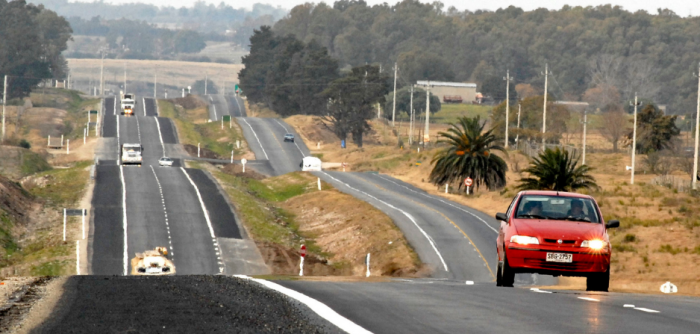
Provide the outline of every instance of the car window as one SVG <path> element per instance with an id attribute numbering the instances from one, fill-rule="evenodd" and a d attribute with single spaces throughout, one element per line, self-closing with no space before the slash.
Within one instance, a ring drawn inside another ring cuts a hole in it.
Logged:
<path id="1" fill-rule="evenodd" d="M 529 195 L 524 195 L 518 204 L 516 218 L 535 219 L 551 219 L 577 221 L 599 223 L 600 221 L 596 204 L 591 199 L 585 198 L 578 198 L 559 196 Z"/>

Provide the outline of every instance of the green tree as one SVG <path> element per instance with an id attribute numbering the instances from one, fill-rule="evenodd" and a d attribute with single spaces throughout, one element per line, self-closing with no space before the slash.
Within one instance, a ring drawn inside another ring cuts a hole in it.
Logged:
<path id="1" fill-rule="evenodd" d="M 673 139 L 679 135 L 680 131 L 676 125 L 677 115 L 667 116 L 654 104 L 646 104 L 638 114 L 637 137 L 637 151 L 641 153 L 646 153 L 673 148 Z M 633 132 L 629 131 L 627 137 L 631 143 Z"/>
<path id="2" fill-rule="evenodd" d="M 262 103 L 266 102 L 265 95 L 265 90 L 268 72 L 272 66 L 275 53 L 275 48 L 278 42 L 269 26 L 263 26 L 258 30 L 254 30 L 253 34 L 250 38 L 250 53 L 242 58 L 242 62 L 244 66 L 239 73 L 239 86 L 245 93 L 249 101 L 253 103 Z"/>
<path id="3" fill-rule="evenodd" d="M 363 144 L 363 134 L 370 129 L 368 120 L 374 117 L 375 113 L 374 106 L 378 103 L 383 103 L 389 88 L 389 77 L 384 73 L 380 73 L 378 66 L 366 65 L 352 68 L 349 74 L 333 81 L 321 95 L 329 101 L 327 114 L 324 116 L 324 120 L 330 123 L 331 130 L 342 140 L 346 140 L 348 134 L 352 134 L 354 143 L 361 148 Z"/>
<path id="4" fill-rule="evenodd" d="M 397 97 L 396 106 L 397 114 L 401 112 L 410 113 L 411 98 L 410 87 L 403 87 L 397 91 Z M 414 88 L 413 99 L 413 107 L 416 113 L 417 114 L 424 113 L 426 105 L 426 94 L 425 90 L 418 88 Z M 432 115 L 441 109 L 441 103 L 438 96 L 431 94 L 430 97 L 430 111 Z M 384 110 L 391 111 L 393 107 L 393 91 L 385 97 Z M 384 115 L 389 118 L 391 117 L 391 112 L 385 112 Z"/>
<path id="5" fill-rule="evenodd" d="M 598 188 L 595 180 L 589 173 L 594 169 L 586 165 L 582 165 L 578 166 L 579 159 L 565 150 L 560 150 L 558 147 L 553 150 L 548 148 L 537 157 L 533 161 L 529 167 L 524 170 L 529 176 L 521 179 L 517 189 L 524 190 L 544 190 L 567 191 L 575 191 L 579 189 L 591 189 Z"/>
<path id="6" fill-rule="evenodd" d="M 436 185 L 458 182 L 460 188 L 464 185 L 461 181 L 468 177 L 473 179 L 475 189 L 484 186 L 490 190 L 501 188 L 506 185 L 506 172 L 508 168 L 504 160 L 494 153 L 498 151 L 505 152 L 504 148 L 498 143 L 498 138 L 494 134 L 492 128 L 484 132 L 484 124 L 478 116 L 474 118 L 462 117 L 455 123 L 451 124 L 447 132 L 440 132 L 438 143 L 443 143 L 449 146 L 435 154 L 432 160 L 434 166 L 430 174 L 430 181 Z"/>
<path id="7" fill-rule="evenodd" d="M 198 32 L 191 30 L 180 30 L 174 37 L 174 48 L 175 52 L 184 53 L 195 53 L 203 50 L 206 46 L 204 39 Z"/>

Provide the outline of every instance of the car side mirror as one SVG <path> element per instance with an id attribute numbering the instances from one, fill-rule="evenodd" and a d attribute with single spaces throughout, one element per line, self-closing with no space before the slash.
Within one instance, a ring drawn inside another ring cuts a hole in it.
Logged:
<path id="1" fill-rule="evenodd" d="M 621 225 L 620 224 L 619 220 L 611 220 L 607 222 L 605 226 L 607 228 L 617 228 Z"/>
<path id="2" fill-rule="evenodd" d="M 497 220 L 506 222 L 508 221 L 507 217 L 505 213 L 497 213 L 495 216 L 495 217 Z"/>

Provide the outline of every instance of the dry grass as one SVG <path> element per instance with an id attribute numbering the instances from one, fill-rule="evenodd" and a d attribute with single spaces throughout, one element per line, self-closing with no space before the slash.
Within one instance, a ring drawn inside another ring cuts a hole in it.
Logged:
<path id="1" fill-rule="evenodd" d="M 600 187 L 598 191 L 588 191 L 599 203 L 606 219 L 621 219 L 621 228 L 610 231 L 614 252 L 613 256 L 611 290 L 658 293 L 660 284 L 670 281 L 678 285 L 681 294 L 700 295 L 700 246 L 700 213 L 696 209 L 699 198 L 687 193 L 680 193 L 667 187 L 651 185 L 650 181 L 658 175 L 645 174 L 640 167 L 634 185 L 629 185 L 630 176 L 624 167 L 631 164 L 629 156 L 623 153 L 612 154 L 588 153 L 587 164 L 596 168 L 592 173 Z M 505 158 L 509 166 L 506 188 L 497 191 L 477 190 L 476 194 L 468 197 L 460 193 L 444 194 L 444 186 L 438 187 L 426 181 L 432 168 L 430 161 L 437 149 L 418 152 L 416 148 L 402 150 L 397 145 L 398 139 L 383 122 L 372 122 L 373 129 L 363 148 L 349 144 L 347 149 L 340 149 L 340 144 L 334 134 L 322 126 L 318 117 L 294 116 L 286 119 L 300 134 L 315 154 L 327 162 L 347 162 L 351 171 L 375 170 L 414 185 L 431 193 L 474 208 L 491 215 L 506 210 L 517 190 L 514 189 L 522 175 L 520 171 L 527 167 L 529 159 L 518 152 L 512 151 Z M 573 278 L 563 280 L 564 287 L 585 288 L 585 280 Z M 593 144 L 608 149 L 605 139 L 599 136 L 592 136 Z M 642 156 L 638 156 L 637 166 L 641 166 Z M 320 150 L 315 147 L 317 142 L 321 142 Z M 688 177 L 679 173 L 678 177 Z"/>
<path id="2" fill-rule="evenodd" d="M 185 87 L 192 84 L 197 80 L 203 80 L 206 74 L 220 88 L 225 81 L 228 86 L 238 82 L 238 73 L 244 66 L 239 64 L 227 64 L 192 62 L 156 60 L 126 60 L 104 59 L 104 65 L 105 81 L 123 82 L 124 66 L 126 62 L 128 82 L 139 81 L 153 83 L 156 67 L 158 74 L 158 82 L 179 87 Z M 67 59 L 73 80 L 99 80 L 101 59 Z"/>

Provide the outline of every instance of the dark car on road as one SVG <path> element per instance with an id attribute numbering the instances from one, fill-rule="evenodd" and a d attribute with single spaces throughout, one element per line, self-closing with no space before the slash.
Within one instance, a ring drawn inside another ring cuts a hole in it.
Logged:
<path id="1" fill-rule="evenodd" d="M 611 247 L 607 229 L 619 227 L 619 221 L 611 220 L 605 223 L 597 203 L 591 196 L 574 193 L 551 191 L 522 191 L 515 196 L 506 213 L 497 213 L 496 217 L 500 222 L 500 228 L 497 240 L 498 263 L 497 274 L 497 286 L 513 287 L 515 273 L 534 273 L 558 276 L 582 276 L 587 278 L 587 291 L 609 291 Z"/>
<path id="2" fill-rule="evenodd" d="M 293 134 L 292 134 L 289 133 L 285 134 L 284 138 L 284 142 L 294 142 L 295 140 L 295 138 Z"/>

